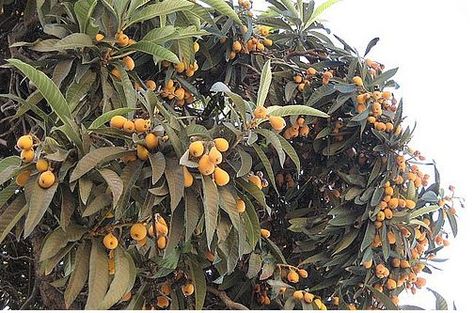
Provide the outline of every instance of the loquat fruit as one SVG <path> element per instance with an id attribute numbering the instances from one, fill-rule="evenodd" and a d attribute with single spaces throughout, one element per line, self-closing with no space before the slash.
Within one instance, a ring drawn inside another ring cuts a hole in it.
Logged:
<path id="1" fill-rule="evenodd" d="M 131 71 L 135 68 L 135 63 L 133 59 L 129 56 L 125 56 L 122 60 L 122 63 L 126 70 Z"/>
<path id="2" fill-rule="evenodd" d="M 145 137 L 145 144 L 147 148 L 147 149 L 152 150 L 158 147 L 159 143 L 158 136 L 152 133 L 148 133 Z"/>
<path id="3" fill-rule="evenodd" d="M 137 145 L 137 156 L 140 160 L 144 161 L 148 159 L 149 155 L 149 151 L 143 146 L 141 145 Z"/>
<path id="4" fill-rule="evenodd" d="M 193 294 L 194 292 L 194 285 L 192 283 L 188 283 L 184 285 L 181 288 L 182 291 L 185 296 L 189 296 Z"/>
<path id="5" fill-rule="evenodd" d="M 135 130 L 135 125 L 133 121 L 126 120 L 123 125 L 123 130 L 128 133 L 133 133 Z"/>
<path id="6" fill-rule="evenodd" d="M 184 187 L 188 188 L 189 187 L 193 184 L 194 178 L 192 174 L 191 174 L 187 168 L 188 167 L 183 166 L 183 171 L 184 183 Z"/>
<path id="7" fill-rule="evenodd" d="M 140 132 L 146 132 L 144 131 L 148 130 L 149 124 L 150 123 L 141 118 L 139 118 L 134 121 L 135 131 Z"/>
<path id="8" fill-rule="evenodd" d="M 260 233 L 261 235 L 261 237 L 265 238 L 269 238 L 270 236 L 270 231 L 266 229 L 262 228 Z"/>
<path id="9" fill-rule="evenodd" d="M 166 248 L 167 240 L 168 239 L 164 236 L 159 236 L 157 240 L 157 244 L 158 248 L 162 250 Z"/>
<path id="10" fill-rule="evenodd" d="M 288 274 L 287 275 L 287 280 L 292 283 L 298 283 L 299 281 L 299 276 L 297 272 L 293 270 L 290 270 Z"/>
<path id="11" fill-rule="evenodd" d="M 103 237 L 103 245 L 108 249 L 113 250 L 117 248 L 118 244 L 118 239 L 111 233 L 110 233 Z"/>
<path id="12" fill-rule="evenodd" d="M 228 184 L 230 180 L 230 177 L 228 173 L 224 170 L 216 166 L 214 172 L 214 180 L 217 186 L 224 186 Z"/>
<path id="13" fill-rule="evenodd" d="M 17 175 L 15 181 L 17 185 L 21 187 L 25 186 L 30 176 L 31 172 L 30 170 L 23 170 Z"/>
<path id="14" fill-rule="evenodd" d="M 151 91 L 155 91 L 157 87 L 155 81 L 151 80 L 146 80 L 145 83 L 146 88 Z"/>
<path id="15" fill-rule="evenodd" d="M 131 226 L 130 233 L 131 238 L 137 241 L 139 241 L 145 238 L 147 234 L 147 230 L 144 224 L 141 223 L 137 223 Z"/>
<path id="16" fill-rule="evenodd" d="M 110 121 L 110 125 L 111 127 L 120 129 L 123 128 L 124 124 L 127 120 L 125 117 L 119 115 L 115 115 L 117 116 L 112 117 Z"/>
<path id="17" fill-rule="evenodd" d="M 265 107 L 263 106 L 257 106 L 254 111 L 254 114 L 255 118 L 263 118 L 267 117 L 267 111 Z"/>
<path id="18" fill-rule="evenodd" d="M 304 301 L 307 303 L 309 303 L 313 302 L 314 298 L 314 295 L 308 292 L 307 291 L 304 295 Z"/>
<path id="19" fill-rule="evenodd" d="M 26 149 L 21 151 L 20 156 L 21 160 L 25 163 L 29 163 L 32 162 L 35 156 L 35 153 L 33 149 L 31 147 L 30 149 Z"/>
<path id="20" fill-rule="evenodd" d="M 255 185 L 260 189 L 262 189 L 262 183 L 260 177 L 255 175 L 250 175 L 248 179 L 249 182 Z"/>
<path id="21" fill-rule="evenodd" d="M 304 295 L 303 291 L 299 290 L 295 290 L 297 291 L 294 291 L 293 295 L 292 295 L 294 299 L 300 301 L 304 299 Z"/>
<path id="22" fill-rule="evenodd" d="M 356 76 L 352 78 L 352 82 L 357 86 L 362 86 L 363 84 L 362 78 L 360 76 Z"/>
<path id="23" fill-rule="evenodd" d="M 213 140 L 215 141 L 214 142 L 215 146 L 219 152 L 225 152 L 228 150 L 229 146 L 229 142 L 224 138 L 217 138 Z"/>
<path id="24" fill-rule="evenodd" d="M 280 132 L 286 125 L 285 119 L 279 116 L 269 116 L 269 121 L 272 127 L 275 131 Z"/>
<path id="25" fill-rule="evenodd" d="M 96 33 L 95 39 L 97 42 L 101 42 L 105 37 L 103 34 L 99 33 L 97 35 Z"/>
<path id="26" fill-rule="evenodd" d="M 163 309 L 168 307 L 170 304 L 170 302 L 166 296 L 163 296 L 161 295 L 157 297 L 157 305 L 158 307 Z"/>
<path id="27" fill-rule="evenodd" d="M 237 199 L 236 202 L 236 210 L 238 213 L 242 213 L 245 212 L 246 206 L 245 202 L 241 199 Z"/>
<path id="28" fill-rule="evenodd" d="M 17 141 L 17 146 L 22 150 L 31 150 L 33 147 L 33 139 L 31 135 L 22 135 Z"/>
<path id="29" fill-rule="evenodd" d="M 48 170 L 49 168 L 49 162 L 45 159 L 41 159 L 36 162 L 36 168 L 38 171 L 39 172 L 44 172 Z"/>
<path id="30" fill-rule="evenodd" d="M 204 156 L 203 154 L 199 161 L 199 165 L 198 168 L 201 174 L 207 176 L 212 174 L 213 173 L 214 173 L 216 167 L 215 166 L 210 160 L 209 155 L 205 154 Z"/>
<path id="31" fill-rule="evenodd" d="M 40 174 L 38 182 L 40 186 L 41 187 L 45 189 L 49 188 L 54 184 L 56 179 L 54 174 L 52 171 L 48 170 L 46 171 L 45 171 Z"/>
<path id="32" fill-rule="evenodd" d="M 189 146 L 189 153 L 194 157 L 200 157 L 203 155 L 204 151 L 204 145 L 202 141 L 193 141 Z"/>
<path id="33" fill-rule="evenodd" d="M 212 147 L 209 152 L 209 158 L 210 162 L 211 162 L 215 165 L 217 165 L 221 163 L 222 161 L 222 155 L 219 150 L 215 147 Z"/>

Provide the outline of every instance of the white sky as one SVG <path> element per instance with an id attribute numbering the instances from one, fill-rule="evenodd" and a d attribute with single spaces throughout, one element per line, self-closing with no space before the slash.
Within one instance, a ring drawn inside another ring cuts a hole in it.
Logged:
<path id="1" fill-rule="evenodd" d="M 344 0 L 336 4 L 323 14 L 324 24 L 363 54 L 367 44 L 373 37 L 381 37 L 379 42 L 367 56 L 386 65 L 386 69 L 398 66 L 400 68 L 395 78 L 401 87 L 398 92 L 404 99 L 404 114 L 409 116 L 408 123 L 417 122 L 417 129 L 411 146 L 421 151 L 428 159 L 435 159 L 441 173 L 442 184 L 446 187 L 450 184 L 456 185 L 458 194 L 464 196 L 467 202 L 465 209 L 458 208 L 458 221 L 459 235 L 439 256 L 449 258 L 448 262 L 438 263 L 444 270 L 430 275 L 425 275 L 428 286 L 442 294 L 448 301 L 450 309 L 454 300 L 458 309 L 465 310 L 472 308 L 472 285 L 474 281 L 472 242 L 474 238 L 474 216 L 470 202 L 474 199 L 470 193 L 474 175 L 471 150 L 474 121 L 472 114 L 474 84 L 473 75 L 474 0 L 397 0 Z M 429 291 L 419 291 L 416 296 L 407 295 L 402 298 L 402 302 L 434 309 L 434 298 Z M 264 0 L 255 0 L 254 5 L 261 10 L 264 6 Z"/>

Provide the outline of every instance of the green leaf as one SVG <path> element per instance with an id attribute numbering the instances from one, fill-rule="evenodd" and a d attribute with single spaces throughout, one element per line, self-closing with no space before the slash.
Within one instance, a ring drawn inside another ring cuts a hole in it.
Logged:
<path id="1" fill-rule="evenodd" d="M 443 296 L 442 296 L 437 292 L 430 288 L 427 288 L 429 291 L 433 293 L 436 299 L 436 310 L 448 310 L 448 306 L 446 301 Z"/>
<path id="2" fill-rule="evenodd" d="M 383 293 L 375 289 L 371 286 L 370 285 L 366 285 L 367 288 L 371 291 L 375 298 L 382 302 L 386 309 L 389 310 L 398 310 L 397 306 L 393 303 L 389 297 Z"/>
<path id="3" fill-rule="evenodd" d="M 108 258 L 105 250 L 100 239 L 92 240 L 92 247 L 90 255 L 89 269 L 88 286 L 88 294 L 87 301 L 85 307 L 86 310 L 95 309 L 99 309 L 102 302 L 107 292 L 109 280 L 108 269 Z"/>
<path id="4" fill-rule="evenodd" d="M 81 78 L 78 82 L 74 81 L 69 86 L 66 93 L 66 99 L 70 107 L 71 111 L 75 112 L 74 111 L 82 98 L 89 93 L 91 88 L 95 82 L 96 78 L 96 74 L 92 71 L 88 70 Z"/>
<path id="5" fill-rule="evenodd" d="M 3 212 L 0 216 L 0 243 L 4 242 L 3 241 L 9 233 L 18 222 L 26 213 L 28 209 L 24 196 L 19 196 L 14 200 L 9 205 Z"/>
<path id="6" fill-rule="evenodd" d="M 29 78 L 34 85 L 35 85 L 46 100 L 52 109 L 63 123 L 65 127 L 64 130 L 68 137 L 82 150 L 82 141 L 79 135 L 79 131 L 75 125 L 73 125 L 71 113 L 69 106 L 66 100 L 59 89 L 50 78 L 47 77 L 44 73 L 21 61 L 16 59 L 9 59 L 8 63 L 19 69 L 23 74 Z"/>
<path id="7" fill-rule="evenodd" d="M 286 106 L 271 106 L 267 108 L 267 113 L 273 116 L 289 116 L 304 115 L 320 117 L 324 118 L 328 118 L 330 116 L 325 113 L 321 111 L 311 107 L 304 105 L 288 105 Z"/>
<path id="8" fill-rule="evenodd" d="M 276 258 L 277 262 L 281 264 L 287 264 L 286 260 L 282 253 L 280 249 L 273 241 L 268 238 L 267 238 L 265 239 L 264 239 L 269 245 L 270 250 L 272 251 L 272 255 Z"/>
<path id="9" fill-rule="evenodd" d="M 78 0 L 74 5 L 74 10 L 79 26 L 80 32 L 86 34 L 93 35 L 92 33 L 93 29 L 90 27 L 88 27 L 91 21 L 93 20 L 92 15 L 97 4 L 97 0 Z"/>
<path id="10" fill-rule="evenodd" d="M 201 267 L 198 262 L 193 259 L 189 259 L 189 267 L 192 281 L 195 288 L 195 310 L 202 310 L 203 308 L 206 296 L 207 290 L 206 277 L 205 279 L 204 271 Z"/>
<path id="11" fill-rule="evenodd" d="M 246 274 L 247 278 L 251 279 L 257 276 L 259 271 L 261 270 L 262 264 L 262 259 L 260 255 L 256 253 L 252 252 L 250 255 L 248 263 L 248 269 Z"/>
<path id="12" fill-rule="evenodd" d="M 111 120 L 111 118 L 117 115 L 118 115 L 122 116 L 135 110 L 134 108 L 119 108 L 114 110 L 108 111 L 104 113 L 93 121 L 87 129 L 92 130 L 100 127 Z"/>
<path id="13" fill-rule="evenodd" d="M 367 223 L 366 231 L 361 245 L 360 251 L 362 251 L 364 250 L 371 245 L 375 236 L 375 226 L 371 222 Z"/>
<path id="14" fill-rule="evenodd" d="M 447 215 L 448 221 L 450 225 L 451 229 L 453 233 L 453 236 L 456 237 L 458 232 L 458 228 L 457 223 L 455 216 L 448 213 Z"/>
<path id="15" fill-rule="evenodd" d="M 21 164 L 21 159 L 17 156 L 10 156 L 0 160 L 0 172 L 2 172 L 7 168 L 12 166 L 13 167 L 19 167 Z"/>
<path id="16" fill-rule="evenodd" d="M 216 185 L 210 176 L 203 176 L 202 183 L 203 183 L 204 205 L 204 215 L 205 219 L 206 235 L 208 247 L 210 247 L 217 227 L 218 213 L 219 206 L 218 205 L 218 190 Z"/>
<path id="17" fill-rule="evenodd" d="M 71 225 L 66 231 L 59 227 L 52 232 L 45 238 L 41 251 L 40 257 L 40 261 L 43 261 L 56 255 L 59 251 L 61 249 L 65 247 L 69 241 L 75 241 L 79 240 L 86 231 L 86 229 L 82 227 L 75 225 Z"/>
<path id="18" fill-rule="evenodd" d="M 138 51 L 149 54 L 156 58 L 159 61 L 166 60 L 172 63 L 176 64 L 180 62 L 179 58 L 174 53 L 167 49 L 153 42 L 149 41 L 140 41 L 130 47 L 130 49 Z"/>
<path id="19" fill-rule="evenodd" d="M 175 12 L 184 10 L 192 8 L 194 6 L 191 2 L 184 0 L 166 0 L 161 2 L 149 5 L 133 12 L 124 27 L 124 29 L 136 23 L 142 22 L 154 18 L 158 16 L 164 16 Z"/>
<path id="20" fill-rule="evenodd" d="M 201 216 L 202 216 L 202 211 L 199 205 L 198 199 L 195 195 L 193 191 L 186 189 L 185 192 L 185 241 L 188 241 L 192 236 Z"/>
<path id="21" fill-rule="evenodd" d="M 123 183 L 117 173 L 109 169 L 102 169 L 98 171 L 107 183 L 112 192 L 113 198 L 113 208 L 115 208 L 116 207 L 121 196 L 123 191 Z"/>
<path id="22" fill-rule="evenodd" d="M 286 157 L 285 153 L 282 146 L 281 142 L 276 133 L 270 130 L 261 128 L 263 129 L 256 129 L 255 132 L 262 135 L 266 138 L 267 142 L 271 143 L 278 155 L 280 164 L 283 169 L 284 165 L 284 164 Z"/>
<path id="23" fill-rule="evenodd" d="M 93 199 L 89 205 L 87 205 L 87 206 L 82 214 L 83 217 L 86 217 L 96 213 L 111 204 L 112 198 L 110 194 L 108 193 L 102 193 L 97 196 L 97 197 Z"/>
<path id="24" fill-rule="evenodd" d="M 207 4 L 217 11 L 223 15 L 225 15 L 232 19 L 233 21 L 240 25 L 243 25 L 239 17 L 232 7 L 230 7 L 228 3 L 227 3 L 223 0 L 200 0 L 203 2 Z"/>
<path id="25" fill-rule="evenodd" d="M 256 106 L 263 106 L 267 97 L 268 93 L 271 83 L 272 79 L 271 64 L 270 58 L 263 66 L 260 78 L 260 83 L 258 92 L 257 97 Z"/>
<path id="26" fill-rule="evenodd" d="M 30 196 L 28 213 L 25 221 L 24 232 L 24 238 L 28 237 L 41 220 L 43 216 L 48 208 L 55 194 L 58 187 L 58 182 L 55 182 L 50 188 L 44 189 L 36 183 L 34 185 Z"/>
<path id="27" fill-rule="evenodd" d="M 14 195 L 18 187 L 19 186 L 15 183 L 17 182 L 12 181 L 8 186 L 1 190 L 0 191 L 0 208 Z"/>
<path id="28" fill-rule="evenodd" d="M 340 1 L 341 0 L 327 0 L 318 6 L 314 8 L 314 9 L 311 15 L 305 24 L 303 28 L 303 30 L 305 30 L 318 20 L 319 15 L 322 13 L 330 7 L 336 3 Z"/>
<path id="29" fill-rule="evenodd" d="M 301 170 L 301 166 L 298 154 L 291 144 L 283 137 L 281 135 L 277 134 L 276 134 L 278 138 L 280 141 L 282 147 L 285 152 L 290 158 L 294 163 L 296 167 L 296 171 L 299 173 Z"/>
<path id="30" fill-rule="evenodd" d="M 99 309 L 103 310 L 107 310 L 121 299 L 125 293 L 126 293 L 130 290 L 134 283 L 136 274 L 136 268 L 134 263 L 127 251 L 123 249 L 120 245 L 115 251 L 115 256 L 114 260 L 115 264 L 115 272 L 114 277 L 107 292 L 104 297 L 99 306 Z"/>
<path id="31" fill-rule="evenodd" d="M 68 284 L 65 290 L 64 295 L 66 309 L 68 309 L 77 297 L 84 286 L 87 280 L 89 271 L 89 264 L 91 249 L 91 245 L 89 241 L 83 241 L 79 246 L 76 252 L 75 257 L 74 269 L 71 274 Z"/>
<path id="32" fill-rule="evenodd" d="M 179 164 L 178 160 L 174 158 L 170 158 L 166 160 L 165 176 L 167 181 L 170 197 L 170 208 L 172 213 L 175 210 L 184 195 L 184 176 L 182 168 Z"/>
<path id="33" fill-rule="evenodd" d="M 367 87 L 370 87 L 382 84 L 383 83 L 391 78 L 397 73 L 398 69 L 399 68 L 392 68 L 394 69 L 390 69 L 384 72 L 375 78 Z"/>
<path id="34" fill-rule="evenodd" d="M 58 41 L 54 46 L 54 48 L 58 50 L 75 49 L 89 47 L 93 47 L 95 46 L 90 36 L 86 34 L 82 33 L 73 33 Z"/>
<path id="35" fill-rule="evenodd" d="M 101 162 L 105 162 L 122 157 L 126 155 L 135 152 L 128 151 L 122 147 L 101 147 L 90 152 L 80 159 L 70 176 L 70 183 L 80 178 L 94 168 Z"/>
<path id="36" fill-rule="evenodd" d="M 431 206 L 426 206 L 418 209 L 410 213 L 410 219 L 414 219 L 425 214 L 427 214 L 438 210 L 439 209 L 440 209 L 439 205 L 429 205 Z"/>
<path id="37" fill-rule="evenodd" d="M 149 155 L 149 160 L 151 165 L 152 171 L 152 183 L 154 186 L 162 176 L 165 170 L 166 165 L 166 161 L 164 156 L 161 152 L 157 152 Z"/>
<path id="38" fill-rule="evenodd" d="M 270 161 L 267 156 L 258 144 L 254 143 L 252 146 L 256 152 L 262 163 L 264 167 L 267 174 L 267 177 L 271 182 L 276 192 L 278 193 L 277 184 L 276 186 L 275 176 Z"/>
<path id="39" fill-rule="evenodd" d="M 294 17 L 300 18 L 300 16 L 298 12 L 295 7 L 294 2 L 291 0 L 281 0 L 282 4 L 292 13 Z"/>
<path id="40" fill-rule="evenodd" d="M 332 255 L 333 255 L 337 254 L 345 249 L 351 245 L 357 237 L 359 232 L 355 229 L 351 229 L 349 233 L 344 234 L 344 235 L 341 240 L 336 246 L 334 251 Z"/>
<path id="41" fill-rule="evenodd" d="M 237 151 L 238 151 L 240 157 L 241 163 L 240 167 L 236 175 L 237 177 L 241 177 L 247 174 L 251 171 L 252 165 L 252 159 L 251 155 L 244 151 L 241 147 L 237 147 Z"/>

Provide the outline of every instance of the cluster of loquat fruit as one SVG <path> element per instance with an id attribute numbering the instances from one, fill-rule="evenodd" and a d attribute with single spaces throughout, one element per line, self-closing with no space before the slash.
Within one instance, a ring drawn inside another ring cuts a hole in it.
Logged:
<path id="1" fill-rule="evenodd" d="M 35 165 L 36 169 L 40 174 L 38 178 L 38 183 L 41 188 L 48 189 L 55 183 L 56 179 L 48 160 L 44 159 L 38 159 Z M 17 141 L 17 147 L 21 150 L 20 157 L 23 163 L 30 163 L 34 161 L 35 157 L 34 142 L 34 137 L 29 134 L 20 137 Z M 15 181 L 17 185 L 21 187 L 25 186 L 28 180 L 31 175 L 31 170 L 25 169 L 18 174 Z"/>
<path id="2" fill-rule="evenodd" d="M 192 77 L 199 68 L 197 61 L 193 61 L 195 62 L 192 64 L 187 64 L 186 62 L 182 61 L 179 63 L 174 65 L 175 70 L 178 74 L 185 73 L 186 76 L 188 77 Z M 163 64 L 165 68 L 167 63 L 163 63 Z"/>
<path id="3" fill-rule="evenodd" d="M 257 120 L 267 118 L 272 128 L 277 132 L 281 132 L 286 126 L 286 122 L 284 118 L 280 116 L 274 116 L 270 114 L 267 113 L 267 109 L 263 106 L 257 106 L 254 111 L 254 121 Z"/>
<path id="4" fill-rule="evenodd" d="M 293 81 L 297 84 L 297 88 L 299 92 L 303 92 L 304 91 L 306 87 L 310 85 L 311 81 L 315 76 L 317 72 L 313 67 L 309 67 L 304 73 L 299 73 L 295 75 L 294 74 Z"/>
<path id="5" fill-rule="evenodd" d="M 176 99 L 176 105 L 180 107 L 184 106 L 186 104 L 190 104 L 194 102 L 194 98 L 192 94 L 187 90 L 181 86 L 177 87 L 177 82 L 170 79 L 166 83 L 163 88 L 160 94 L 163 98 L 166 98 L 170 100 L 175 99 Z"/>
<path id="6" fill-rule="evenodd" d="M 265 26 L 259 26 L 257 30 L 258 30 L 259 37 L 252 36 L 244 45 L 241 40 L 236 40 L 232 43 L 231 50 L 228 55 L 228 59 L 231 60 L 235 59 L 239 53 L 244 53 L 246 54 L 252 52 L 264 52 L 266 47 L 270 47 L 273 45 L 273 41 L 267 37 L 270 31 L 269 27 Z M 247 28 L 243 26 L 242 32 L 245 33 L 247 32 Z"/>
<path id="7" fill-rule="evenodd" d="M 285 173 L 287 174 L 282 173 L 278 173 L 275 177 L 276 185 L 277 183 L 278 188 L 283 188 L 284 185 L 287 189 L 295 187 L 296 183 L 291 173 Z"/>

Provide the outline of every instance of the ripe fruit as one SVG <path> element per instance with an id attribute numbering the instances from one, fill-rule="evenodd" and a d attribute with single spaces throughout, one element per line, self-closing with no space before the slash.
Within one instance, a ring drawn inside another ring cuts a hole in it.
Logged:
<path id="1" fill-rule="evenodd" d="M 128 120 L 124 122 L 123 126 L 123 130 L 128 133 L 133 133 L 135 130 L 135 125 L 133 121 L 130 121 Z"/>
<path id="2" fill-rule="evenodd" d="M 147 230 L 144 224 L 140 223 L 137 223 L 133 225 L 130 230 L 130 235 L 134 240 L 139 241 L 145 238 L 147 233 Z"/>
<path id="3" fill-rule="evenodd" d="M 255 118 L 265 118 L 267 115 L 267 111 L 265 107 L 261 106 L 257 106 L 254 111 L 254 114 Z"/>
<path id="4" fill-rule="evenodd" d="M 214 138 L 215 147 L 216 147 L 218 151 L 222 152 L 226 152 L 228 150 L 229 146 L 229 145 L 228 141 L 224 138 L 216 138 L 215 140 Z"/>
<path id="5" fill-rule="evenodd" d="M 300 75 L 295 75 L 293 78 L 294 82 L 298 84 L 302 83 L 303 81 L 303 77 Z"/>
<path id="6" fill-rule="evenodd" d="M 200 157 L 203 155 L 204 151 L 204 145 L 202 141 L 194 141 L 196 142 L 192 142 L 189 146 L 189 153 L 194 157 Z"/>
<path id="7" fill-rule="evenodd" d="M 376 118 L 372 116 L 369 116 L 367 119 L 368 123 L 373 124 L 376 122 Z"/>
<path id="8" fill-rule="evenodd" d="M 206 176 L 211 174 L 214 173 L 216 167 L 215 166 L 210 160 L 209 155 L 206 154 L 201 157 L 199 161 L 199 165 L 198 168 L 201 174 Z"/>
<path id="9" fill-rule="evenodd" d="M 20 156 L 20 157 L 24 163 L 28 163 L 32 162 L 35 156 L 35 153 L 33 149 L 30 149 L 26 150 L 22 150 Z"/>
<path id="10" fill-rule="evenodd" d="M 135 130 L 138 132 L 145 132 L 148 128 L 150 123 L 141 118 L 139 118 L 134 121 Z"/>
<path id="11" fill-rule="evenodd" d="M 197 53 L 199 51 L 200 47 L 198 42 L 194 42 L 193 45 L 193 49 L 194 53 Z"/>
<path id="12" fill-rule="evenodd" d="M 167 282 L 166 282 L 160 286 L 160 291 L 163 295 L 167 296 L 171 293 L 172 289 L 170 284 Z"/>
<path id="13" fill-rule="evenodd" d="M 129 37 L 125 34 L 122 32 L 118 33 L 117 33 L 115 37 L 117 44 L 122 47 L 128 45 L 129 41 Z"/>
<path id="14" fill-rule="evenodd" d="M 371 258 L 370 260 L 366 261 L 363 262 L 363 264 L 364 268 L 369 269 L 372 267 L 373 261 Z"/>
<path id="15" fill-rule="evenodd" d="M 389 208 L 394 209 L 398 207 L 399 201 L 397 198 L 391 198 L 388 202 L 388 206 Z"/>
<path id="16" fill-rule="evenodd" d="M 194 292 L 194 285 L 192 283 L 188 283 L 184 285 L 181 288 L 182 291 L 185 296 L 189 296 L 193 294 Z"/>
<path id="17" fill-rule="evenodd" d="M 271 47 L 273 45 L 273 41 L 271 39 L 265 38 L 262 42 L 264 46 L 269 47 Z"/>
<path id="18" fill-rule="evenodd" d="M 105 37 L 103 34 L 99 33 L 97 35 L 96 33 L 95 40 L 98 42 L 102 41 Z"/>
<path id="19" fill-rule="evenodd" d="M 230 177 L 228 173 L 224 170 L 216 166 L 214 172 L 214 178 L 216 185 L 220 186 L 224 186 L 228 184 L 230 180 Z"/>
<path id="20" fill-rule="evenodd" d="M 298 275 L 303 278 L 304 278 L 304 279 L 308 277 L 308 272 L 304 269 L 298 269 Z"/>
<path id="21" fill-rule="evenodd" d="M 245 211 L 246 207 L 246 206 L 245 202 L 241 199 L 237 199 L 236 202 L 236 211 L 239 213 L 243 213 Z"/>
<path id="22" fill-rule="evenodd" d="M 145 235 L 145 238 L 141 239 L 143 240 L 138 240 L 137 243 L 138 246 L 141 247 L 145 246 L 147 242 L 147 239 Z"/>
<path id="23" fill-rule="evenodd" d="M 317 72 L 313 67 L 309 67 L 306 71 L 307 74 L 312 76 L 316 74 Z"/>
<path id="24" fill-rule="evenodd" d="M 39 172 L 43 172 L 47 171 L 49 167 L 49 163 L 48 161 L 44 159 L 39 159 L 36 164 L 36 168 Z"/>
<path id="25" fill-rule="evenodd" d="M 148 133 L 145 137 L 145 142 L 147 149 L 151 150 L 157 148 L 159 144 L 158 137 L 152 133 Z"/>
<path id="26" fill-rule="evenodd" d="M 293 270 L 290 270 L 287 276 L 287 280 L 292 283 L 296 283 L 299 282 L 299 276 L 297 272 Z"/>
<path id="27" fill-rule="evenodd" d="M 137 145 L 137 155 L 139 159 L 144 161 L 148 159 L 149 155 L 149 151 L 143 146 L 141 145 Z"/>
<path id="28" fill-rule="evenodd" d="M 398 296 L 395 295 L 391 297 L 391 300 L 393 304 L 397 305 L 399 304 L 399 300 Z"/>
<path id="29" fill-rule="evenodd" d="M 157 242 L 157 244 L 158 248 L 162 250 L 166 248 L 167 240 L 165 236 L 159 236 Z"/>
<path id="30" fill-rule="evenodd" d="M 286 125 L 285 119 L 279 116 L 270 116 L 269 119 L 269 121 L 272 127 L 275 131 L 280 132 Z"/>
<path id="31" fill-rule="evenodd" d="M 118 247 L 118 239 L 111 233 L 110 233 L 103 237 L 103 245 L 108 249 L 112 250 Z"/>
<path id="32" fill-rule="evenodd" d="M 363 84 L 362 78 L 358 76 L 356 76 L 352 78 L 353 83 L 358 86 L 362 86 Z"/>
<path id="33" fill-rule="evenodd" d="M 20 172 L 17 176 L 15 180 L 16 184 L 21 187 L 25 186 L 30 176 L 31 172 L 32 171 L 27 170 L 23 170 L 25 171 Z"/>
<path id="34" fill-rule="evenodd" d="M 234 41 L 236 42 L 233 42 L 232 46 L 232 50 L 236 52 L 237 53 L 238 53 L 242 50 L 242 46 L 240 42 L 238 41 Z"/>
<path id="35" fill-rule="evenodd" d="M 126 293 L 122 296 L 121 301 L 126 302 L 127 302 L 131 299 L 132 295 L 132 294 L 130 291 Z"/>
<path id="36" fill-rule="evenodd" d="M 385 219 L 392 219 L 393 217 L 393 213 L 391 209 L 388 208 L 384 210 Z"/>
<path id="37" fill-rule="evenodd" d="M 125 117 L 119 115 L 112 117 L 112 119 L 110 121 L 110 125 L 111 127 L 120 129 L 123 128 L 124 125 L 127 120 Z"/>
<path id="38" fill-rule="evenodd" d="M 310 303 L 313 302 L 314 298 L 314 295 L 310 293 L 306 292 L 304 295 L 304 300 L 306 303 Z"/>
<path id="39" fill-rule="evenodd" d="M 148 230 L 148 234 L 150 237 L 154 237 L 155 235 L 155 230 L 158 235 L 166 236 L 168 233 L 168 228 L 166 224 L 161 222 L 158 220 L 155 224 L 154 229 L 152 224 Z"/>
<path id="40" fill-rule="evenodd" d="M 145 86 L 151 91 L 155 91 L 157 86 L 156 87 L 156 83 L 152 80 L 146 80 L 145 82 Z"/>
<path id="41" fill-rule="evenodd" d="M 389 243 L 390 244 L 394 244 L 396 243 L 396 239 L 395 234 L 391 231 L 390 230 L 387 234 L 387 239 Z"/>
<path id="42" fill-rule="evenodd" d="M 298 91 L 303 92 L 306 86 L 306 84 L 304 83 L 299 83 L 297 87 Z"/>
<path id="43" fill-rule="evenodd" d="M 315 305 L 316 305 L 319 310 L 327 310 L 327 309 L 324 303 L 322 303 L 321 299 L 318 298 L 314 300 Z M 340 305 L 339 304 L 339 298 L 337 297 L 333 297 L 333 299 L 332 303 L 336 306 Z"/>
<path id="44" fill-rule="evenodd" d="M 54 173 L 48 170 L 48 171 L 43 172 L 39 177 L 38 184 L 39 182 L 40 187 L 47 189 L 48 188 L 52 186 L 55 182 L 55 177 Z"/>
<path id="45" fill-rule="evenodd" d="M 388 290 L 392 290 L 395 289 L 397 284 L 396 281 L 390 278 L 389 278 L 386 283 L 385 285 Z"/>
<path id="46" fill-rule="evenodd" d="M 385 215 L 384 210 L 383 212 L 382 210 L 378 212 L 376 216 L 376 220 L 381 222 L 385 219 Z"/>
<path id="47" fill-rule="evenodd" d="M 22 135 L 17 141 L 17 145 L 20 149 L 24 150 L 28 150 L 32 149 L 33 145 L 33 139 L 31 135 Z"/>
<path id="48" fill-rule="evenodd" d="M 270 236 L 270 231 L 266 229 L 262 228 L 260 233 L 263 238 L 269 238 Z"/>
<path id="49" fill-rule="evenodd" d="M 170 303 L 167 297 L 161 295 L 157 297 L 157 305 L 158 307 L 163 309 L 168 307 Z"/>
<path id="50" fill-rule="evenodd" d="M 187 68 L 189 69 L 186 69 L 186 75 L 187 77 L 191 77 L 194 76 L 195 70 L 191 68 Z"/>
<path id="51" fill-rule="evenodd" d="M 248 179 L 249 182 L 255 185 L 260 189 L 262 189 L 262 183 L 260 177 L 255 175 L 250 175 Z"/>
<path id="52" fill-rule="evenodd" d="M 406 260 L 400 260 L 400 266 L 402 269 L 409 268 L 410 266 L 409 262 Z"/>
<path id="53" fill-rule="evenodd" d="M 209 153 L 209 158 L 212 163 L 216 165 L 221 163 L 222 161 L 222 155 L 216 147 L 212 147 Z"/>
<path id="54" fill-rule="evenodd" d="M 416 207 L 416 203 L 412 200 L 407 199 L 406 202 L 406 207 L 409 209 L 414 209 Z"/>
<path id="55" fill-rule="evenodd" d="M 189 187 L 193 184 L 193 180 L 194 180 L 193 176 L 186 167 L 183 167 L 184 185 L 185 188 Z"/>
<path id="56" fill-rule="evenodd" d="M 304 299 L 304 295 L 303 291 L 299 290 L 295 291 L 294 290 L 293 297 L 293 298 L 299 301 L 300 301 Z"/>
<path id="57" fill-rule="evenodd" d="M 121 80 L 121 73 L 117 68 L 113 68 L 111 72 L 111 75 L 115 77 L 116 79 Z"/>
<path id="58" fill-rule="evenodd" d="M 122 59 L 123 66 L 129 71 L 131 71 L 133 70 L 135 66 L 135 62 L 134 61 L 130 56 L 127 56 Z"/>

